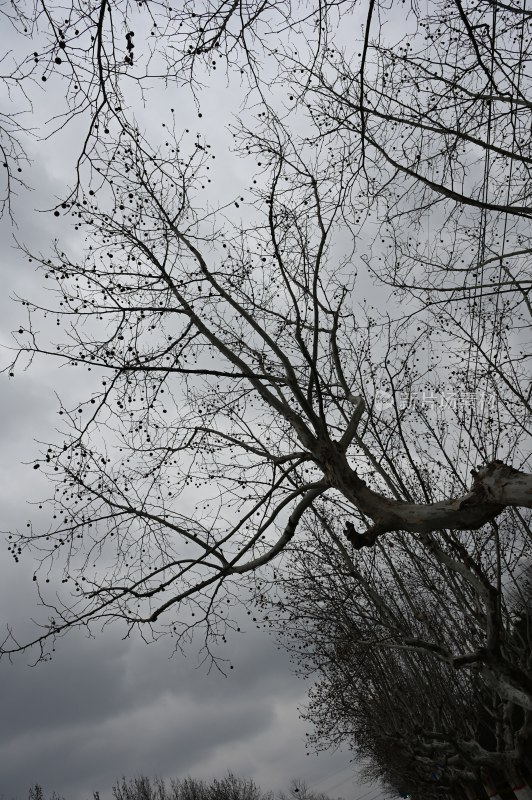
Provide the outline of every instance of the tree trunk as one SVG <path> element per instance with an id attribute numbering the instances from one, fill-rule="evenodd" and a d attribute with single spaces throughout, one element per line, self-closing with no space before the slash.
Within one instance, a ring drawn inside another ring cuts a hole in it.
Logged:
<path id="1" fill-rule="evenodd" d="M 483 785 L 486 793 L 491 800 L 502 800 L 494 782 L 488 774 L 484 774 L 483 779 Z"/>
<path id="2" fill-rule="evenodd" d="M 518 800 L 532 800 L 532 789 L 528 783 L 524 782 L 512 787 L 512 789 L 517 799 Z"/>
<path id="3" fill-rule="evenodd" d="M 509 784 L 512 788 L 512 790 L 517 800 L 532 800 L 532 789 L 527 780 L 519 770 L 512 765 L 507 774 Z"/>
<path id="4" fill-rule="evenodd" d="M 337 454 L 326 460 L 324 469 L 327 479 L 347 497 L 359 510 L 373 521 L 373 526 L 364 533 L 357 533 L 350 522 L 346 527 L 346 535 L 355 547 L 371 546 L 379 535 L 395 531 L 407 531 L 415 533 L 428 533 L 442 529 L 469 530 L 476 529 L 498 516 L 507 506 L 532 507 L 532 475 L 521 472 L 499 461 L 494 461 L 473 474 L 473 486 L 467 494 L 451 499 L 429 504 L 418 504 L 388 498 L 368 488 L 366 484 L 349 465 L 345 454 Z"/>

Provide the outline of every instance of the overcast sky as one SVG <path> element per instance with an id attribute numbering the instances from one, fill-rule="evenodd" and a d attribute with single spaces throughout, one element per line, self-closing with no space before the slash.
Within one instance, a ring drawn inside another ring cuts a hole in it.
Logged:
<path id="1" fill-rule="evenodd" d="M 382 793 L 368 785 L 359 788 L 349 752 L 306 756 L 305 733 L 310 730 L 298 717 L 298 707 L 305 704 L 306 684 L 292 674 L 287 656 L 264 631 L 252 628 L 230 640 L 231 660 L 235 667 L 226 677 L 198 666 L 197 646 L 171 658 L 168 639 L 148 646 L 139 640 L 122 641 L 118 627 L 90 639 L 76 631 L 60 641 L 53 661 L 29 668 L 27 657 L 0 663 L 1 710 L 0 717 L 0 798 L 26 798 L 30 784 L 40 782 L 48 794 L 55 790 L 69 800 L 87 800 L 96 789 L 107 800 L 113 783 L 121 774 L 132 777 L 139 773 L 169 777 L 218 777 L 231 768 L 236 774 L 253 778 L 265 789 L 287 789 L 292 777 L 302 777 L 313 788 L 350 799 L 380 800 Z M 13 380 L 3 378 L 0 398 L 1 452 L 1 531 L 24 526 L 36 511 L 26 502 L 48 496 L 47 484 L 31 465 L 39 447 L 35 440 L 53 438 L 58 408 L 55 391 L 64 396 L 72 392 L 67 373 L 42 360 Z M 0 557 L 0 603 L 2 623 L 12 622 L 22 635 L 31 629 L 30 617 L 39 615 L 29 559 L 15 565 L 4 545 Z M 2 237 L 2 283 L 12 292 L 26 293 L 40 286 L 30 267 L 11 247 L 7 234 Z M 2 294 L 3 344 L 8 339 L 4 331 L 16 328 L 21 323 L 20 310 Z M 38 234 L 39 216 L 35 214 L 34 235 Z"/>
<path id="2" fill-rule="evenodd" d="M 288 790 L 290 778 L 300 777 L 314 789 L 349 799 L 381 800 L 380 789 L 358 783 L 349 752 L 306 755 L 305 734 L 309 729 L 299 718 L 297 709 L 305 703 L 306 685 L 292 674 L 288 657 L 263 630 L 250 629 L 229 642 L 234 669 L 227 677 L 198 665 L 197 646 L 171 658 L 168 640 L 148 646 L 137 639 L 123 641 L 118 627 L 90 639 L 76 631 L 59 642 L 53 661 L 30 668 L 27 657 L 0 663 L 0 799 L 26 798 L 29 786 L 39 781 L 47 795 L 55 791 L 69 800 L 87 800 L 95 790 L 106 800 L 117 777 L 141 774 L 165 777 L 220 777 L 229 769 L 242 776 L 252 777 L 266 790 Z M 32 464 L 39 451 L 38 441 L 54 440 L 59 405 L 55 393 L 74 400 L 82 389 L 68 371 L 42 359 L 11 380 L 2 375 L 0 399 L 1 448 L 0 453 L 0 531 L 22 528 L 35 511 L 27 503 L 49 495 L 49 488 Z M 7 217 L 1 221 L 0 256 L 2 286 L 0 344 L 10 346 L 10 332 L 24 323 L 22 309 L 9 299 L 15 294 L 37 299 L 43 290 L 43 280 L 15 248 L 13 235 L 31 247 L 45 251 L 55 235 L 68 244 L 72 234 L 67 225 L 38 209 L 50 208 L 69 182 L 80 129 L 75 124 L 50 142 L 26 142 L 34 163 L 25 173 L 34 191 L 19 193 L 14 206 L 18 228 L 12 229 Z M 16 566 L 5 544 L 0 551 L 0 617 L 3 631 L 11 623 L 23 638 L 39 608 L 32 578 L 34 564 L 26 559 Z M 194 130 L 209 136 L 214 152 L 223 152 L 229 140 L 223 132 L 222 117 L 231 104 L 223 82 L 204 101 L 202 122 L 186 96 L 171 94 L 184 123 L 193 117 Z M 32 120 L 37 125 L 59 103 L 63 86 L 51 79 L 42 94 L 39 86 Z M 249 179 L 240 159 L 218 159 L 218 183 L 237 189 Z M 152 98 L 148 118 L 156 126 L 162 102 Z M 5 27 L 0 42 L 3 52 L 15 44 Z M 0 357 L 3 366 L 9 355 L 4 349 Z"/>

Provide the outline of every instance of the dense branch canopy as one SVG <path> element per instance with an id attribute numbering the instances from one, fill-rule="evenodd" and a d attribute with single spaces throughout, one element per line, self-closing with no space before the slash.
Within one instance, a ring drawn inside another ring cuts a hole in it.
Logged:
<path id="1" fill-rule="evenodd" d="M 532 482 L 524 449 L 531 402 L 522 329 L 530 307 L 524 265 L 529 252 L 530 142 L 522 136 L 531 114 L 524 68 L 527 18 L 508 12 L 511 26 L 492 28 L 490 38 L 471 36 L 492 7 L 466 13 L 458 3 L 449 23 L 447 7 L 434 3 L 433 18 L 413 13 L 397 41 L 388 39 L 371 2 L 359 55 L 329 40 L 335 13 L 325 5 L 304 16 L 288 14 L 280 4 L 242 7 L 237 3 L 199 11 L 201 25 L 185 3 L 154 39 L 167 81 L 224 42 L 226 58 L 249 56 L 245 100 L 233 141 L 250 166 L 250 187 L 245 196 L 206 197 L 215 154 L 210 143 L 181 129 L 174 110 L 164 112 L 163 139 L 142 132 L 125 99 L 124 79 L 130 77 L 138 38 L 127 24 L 121 52 L 107 1 L 83 12 L 84 28 L 71 30 L 82 10 L 61 27 L 54 23 L 48 54 L 58 48 L 68 56 L 74 82 L 82 65 L 93 65 L 71 88 L 75 113 L 91 110 L 91 124 L 73 190 L 54 213 L 72 217 L 85 253 L 68 255 L 58 243 L 53 257 L 27 252 L 55 285 L 57 304 L 24 299 L 30 318 L 19 330 L 11 374 L 42 353 L 95 378 L 78 406 L 61 408 L 63 442 L 52 442 L 36 463 L 56 484 L 52 500 L 58 524 L 10 535 L 14 559 L 34 549 L 66 593 L 50 603 L 50 618 L 32 644 L 40 646 L 72 627 L 112 619 L 186 638 L 199 620 L 206 623 L 208 641 L 225 635 L 237 582 L 280 558 L 319 503 L 331 504 L 343 524 L 353 560 L 357 549 L 416 535 L 436 560 L 445 558 L 429 542 L 442 529 L 468 533 L 511 516 L 526 522 L 518 509 L 532 509 Z M 248 37 L 259 37 L 263 22 L 278 36 L 282 19 L 289 22 L 280 43 L 251 55 Z M 178 21 L 197 43 L 176 56 Z M 274 50 L 276 68 L 269 86 L 258 58 Z M 57 321 L 65 336 L 58 345 L 46 339 L 46 320 Z M 8 653 L 25 648 L 9 634 L 2 649 Z M 511 72 L 498 56 L 519 35 L 511 50 Z"/>

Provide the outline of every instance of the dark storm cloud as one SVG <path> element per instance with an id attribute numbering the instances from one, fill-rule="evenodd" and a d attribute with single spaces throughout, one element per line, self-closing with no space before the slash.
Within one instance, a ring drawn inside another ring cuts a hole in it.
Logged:
<path id="1" fill-rule="evenodd" d="M 183 774 L 208 759 L 217 747 L 243 739 L 248 741 L 271 724 L 272 713 L 266 696 L 255 697 L 250 707 L 249 697 L 229 698 L 223 690 L 219 676 L 202 676 L 206 690 L 202 699 L 199 692 L 190 693 L 191 677 L 181 659 L 174 659 L 163 677 L 159 671 L 146 692 L 146 681 L 136 681 L 137 671 L 128 667 L 135 657 L 142 663 L 141 673 L 165 659 L 164 648 L 157 646 L 148 657 L 133 645 L 123 646 L 106 636 L 95 643 L 78 638 L 60 651 L 56 661 L 28 673 L 25 669 L 3 670 L 4 684 L 12 698 L 5 719 L 6 729 L 1 742 L 1 762 L 9 767 L 3 778 L 3 792 L 21 794 L 32 780 L 39 780 L 51 790 L 56 789 L 72 799 L 99 788 L 105 797 L 115 777 L 121 774 Z"/>
<path id="2" fill-rule="evenodd" d="M 125 630 L 116 625 L 90 639 L 77 632 L 59 641 L 53 661 L 33 668 L 27 666 L 27 657 L 0 663 L 1 710 L 0 721 L 0 797 L 25 799 L 30 785 L 38 780 L 49 794 L 55 789 L 69 800 L 85 800 L 98 788 L 103 800 L 110 797 L 110 787 L 120 775 L 219 776 L 231 768 L 238 774 L 254 777 L 265 789 L 286 789 L 291 777 L 302 776 L 311 784 L 349 765 L 347 755 L 305 757 L 305 727 L 298 719 L 297 706 L 304 702 L 305 686 L 291 674 L 287 657 L 264 631 L 251 627 L 245 633 L 233 635 L 219 655 L 235 665 L 226 677 L 198 665 L 201 637 L 186 652 L 169 658 L 173 646 L 168 639 L 149 646 L 138 640 L 121 640 Z M 30 465 L 40 446 L 33 441 L 52 436 L 58 420 L 54 386 L 68 382 L 52 367 L 42 370 L 37 381 L 34 369 L 3 385 L 0 401 L 3 449 L 0 453 L 2 481 L 0 487 L 3 531 L 24 525 L 39 512 L 26 501 L 49 495 L 49 484 Z M 42 618 L 32 580 L 33 563 L 26 558 L 16 565 L 3 548 L 0 554 L 0 603 L 2 622 L 10 621 L 22 636 L 36 632 L 29 618 Z M 235 612 L 244 617 L 245 609 Z"/>
<path id="3" fill-rule="evenodd" d="M 297 705 L 303 698 L 304 686 L 289 673 L 286 655 L 277 649 L 264 631 L 249 631 L 230 645 L 235 668 L 226 678 L 214 670 L 207 675 L 204 668 L 197 669 L 193 648 L 189 657 L 168 658 L 168 642 L 162 641 L 149 647 L 138 641 L 121 641 L 112 630 L 91 640 L 76 633 L 58 645 L 55 661 L 36 667 L 1 664 L 0 672 L 4 702 L 0 735 L 1 790 L 6 798 L 24 797 L 31 782 L 38 781 L 49 791 L 57 790 L 70 800 L 82 800 L 97 788 L 105 799 L 114 780 L 122 774 L 207 777 L 223 774 L 227 769 L 256 778 L 266 788 L 286 788 L 290 778 L 299 775 L 315 780 L 347 764 L 347 757 L 322 759 L 321 768 L 310 768 L 304 753 L 304 728 L 297 718 Z"/>

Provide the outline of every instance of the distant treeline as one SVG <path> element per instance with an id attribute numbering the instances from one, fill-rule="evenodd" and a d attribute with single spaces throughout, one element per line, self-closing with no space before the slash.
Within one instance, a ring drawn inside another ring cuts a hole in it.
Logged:
<path id="1" fill-rule="evenodd" d="M 189 777 L 182 779 L 172 779 L 168 782 L 160 778 L 150 778 L 142 775 L 131 779 L 121 778 L 111 790 L 113 800 L 332 800 L 327 794 L 312 791 L 302 780 L 296 779 L 292 780 L 288 792 L 264 792 L 252 779 L 239 777 L 229 771 L 222 779 L 213 778 L 210 782 Z M 29 789 L 28 800 L 47 800 L 45 792 L 38 783 Z M 53 791 L 48 800 L 69 800 Z M 93 791 L 93 800 L 104 800 L 99 791 Z"/>

